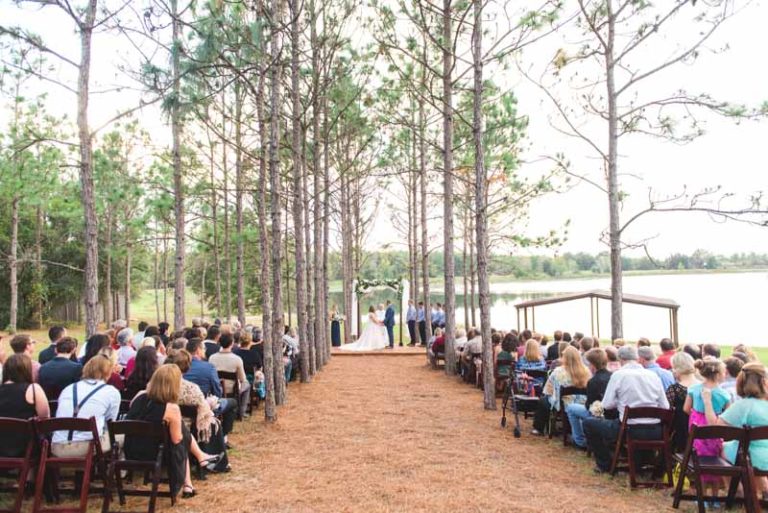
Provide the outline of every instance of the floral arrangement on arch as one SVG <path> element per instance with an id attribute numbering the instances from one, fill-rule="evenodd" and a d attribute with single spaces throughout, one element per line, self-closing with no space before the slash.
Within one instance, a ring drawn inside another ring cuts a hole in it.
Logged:
<path id="1" fill-rule="evenodd" d="M 364 279 L 358 278 L 355 288 L 355 292 L 358 298 L 369 289 L 382 286 L 385 286 L 395 290 L 398 300 L 401 300 L 403 295 L 403 286 L 402 279 L 392 279 L 388 280 L 384 279 Z"/>

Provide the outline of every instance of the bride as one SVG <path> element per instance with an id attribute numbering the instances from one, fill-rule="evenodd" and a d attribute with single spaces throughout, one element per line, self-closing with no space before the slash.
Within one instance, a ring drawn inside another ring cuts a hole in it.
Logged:
<path id="1" fill-rule="evenodd" d="M 384 323 L 379 320 L 374 306 L 370 306 L 368 316 L 368 321 L 358 341 L 350 344 L 342 345 L 339 349 L 349 351 L 366 351 L 382 349 L 388 346 L 388 340 L 386 335 L 386 331 L 382 329 Z"/>

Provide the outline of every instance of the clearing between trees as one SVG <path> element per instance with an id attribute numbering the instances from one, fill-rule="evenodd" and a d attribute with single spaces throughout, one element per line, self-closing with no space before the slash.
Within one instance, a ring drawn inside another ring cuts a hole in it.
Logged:
<path id="1" fill-rule="evenodd" d="M 176 511 L 263 512 L 426 512 L 449 511 L 474 512 L 582 512 L 607 511 L 635 512 L 672 511 L 669 491 L 630 491 L 623 475 L 615 479 L 592 475 L 592 461 L 579 451 L 562 449 L 562 443 L 529 436 L 526 421 L 521 439 L 515 440 L 510 429 L 499 428 L 500 412 L 483 411 L 479 390 L 427 367 L 423 354 L 402 357 L 397 349 L 391 354 L 356 357 L 337 355 L 308 387 L 294 382 L 289 388 L 288 404 L 280 409 L 277 425 L 267 425 L 256 416 L 237 425 L 231 455 L 233 472 L 198 483 L 198 498 L 180 501 Z M 162 510 L 168 510 L 168 500 L 162 500 Z M 686 503 L 679 511 L 689 511 Z"/>

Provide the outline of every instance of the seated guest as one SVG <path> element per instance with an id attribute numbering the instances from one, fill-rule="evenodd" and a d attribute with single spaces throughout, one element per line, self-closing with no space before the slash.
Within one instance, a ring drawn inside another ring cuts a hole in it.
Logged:
<path id="1" fill-rule="evenodd" d="M 163 342 L 163 344 L 167 346 L 170 341 L 170 338 L 168 334 L 168 331 L 170 327 L 169 323 L 163 321 L 158 324 L 158 334 Z"/>
<path id="2" fill-rule="evenodd" d="M 637 342 L 637 348 L 644 347 L 650 347 L 651 345 L 650 341 L 648 338 L 644 337 L 640 337 Z"/>
<path id="3" fill-rule="evenodd" d="M 583 337 L 579 343 L 579 349 L 582 355 L 595 347 L 595 340 L 591 337 Z"/>
<path id="4" fill-rule="evenodd" d="M 605 350 L 608 362 L 607 363 L 606 369 L 611 372 L 614 372 L 620 368 L 622 368 L 618 358 L 618 349 L 614 346 L 610 345 L 606 346 Z"/>
<path id="5" fill-rule="evenodd" d="M 529 340 L 533 338 L 533 333 L 529 330 L 525 329 L 519 337 L 520 344 L 517 349 L 517 357 L 518 359 L 524 355 L 525 351 L 525 346 Z"/>
<path id="6" fill-rule="evenodd" d="M 214 366 L 217 371 L 231 372 L 236 374 L 239 385 L 239 389 L 240 413 L 243 418 L 247 416 L 247 408 L 250 399 L 251 385 L 246 376 L 243 361 L 240 357 L 233 353 L 233 347 L 234 339 L 233 335 L 227 334 L 222 334 L 219 340 L 221 350 L 210 357 L 209 362 Z M 225 393 L 230 394 L 233 392 L 234 384 L 231 380 L 224 380 Z"/>
<path id="7" fill-rule="evenodd" d="M 711 344 L 704 344 L 702 347 L 702 358 L 709 356 L 719 360 L 721 356 L 721 351 L 718 345 L 710 343 Z"/>
<path id="8" fill-rule="evenodd" d="M 228 458 L 226 454 L 226 440 L 221 425 L 211 409 L 209 402 L 202 393 L 197 385 L 182 378 L 178 405 L 183 406 L 193 406 L 196 410 L 196 439 L 202 450 L 212 454 L 223 454 L 222 458 L 216 465 L 213 470 L 217 472 L 229 470 Z M 191 363 L 191 356 L 185 349 L 171 352 L 166 361 L 167 364 L 176 365 L 183 374 L 188 371 Z"/>
<path id="9" fill-rule="evenodd" d="M 105 334 L 93 334 L 87 341 L 85 345 L 85 351 L 83 355 L 80 359 L 80 363 L 84 366 L 88 361 L 99 353 L 104 347 L 111 347 L 111 342 L 109 337 Z"/>
<path id="10" fill-rule="evenodd" d="M 121 400 L 120 393 L 107 383 L 112 374 L 113 367 L 111 361 L 106 358 L 101 357 L 91 359 L 82 370 L 83 379 L 68 386 L 60 393 L 56 417 L 95 418 L 102 450 L 106 452 L 110 451 L 110 442 L 106 426 L 108 421 L 117 419 L 119 412 Z M 57 457 L 81 457 L 86 455 L 89 447 L 89 443 L 93 438 L 91 432 L 78 432 L 56 431 L 52 438 L 52 452 Z M 75 403 L 77 403 L 77 413 L 75 413 Z"/>
<path id="11" fill-rule="evenodd" d="M 118 353 L 117 352 L 118 359 L 117 363 L 122 366 L 125 367 L 130 359 L 136 355 L 136 351 L 132 345 L 133 339 L 133 331 L 129 328 L 125 328 L 118 333 L 116 339 L 119 346 Z"/>
<path id="12" fill-rule="evenodd" d="M 622 338 L 618 338 L 613 340 L 612 345 L 617 348 L 618 348 L 622 347 L 626 345 L 626 341 Z"/>
<path id="13" fill-rule="evenodd" d="M 661 380 L 665 390 L 675 382 L 674 378 L 671 372 L 660 367 L 655 361 L 656 357 L 651 347 L 647 346 L 642 346 L 637 349 L 638 361 L 644 368 L 658 375 Z"/>
<path id="14" fill-rule="evenodd" d="M 207 330 L 207 338 L 204 342 L 206 360 L 210 358 L 213 354 L 217 353 L 220 349 L 219 343 L 219 339 L 221 332 L 221 327 L 214 325 Z"/>
<path id="15" fill-rule="evenodd" d="M 683 351 L 687 353 L 695 360 L 699 360 L 702 356 L 701 349 L 696 345 L 691 344 L 687 344 L 683 347 Z"/>
<path id="16" fill-rule="evenodd" d="M 504 338 L 501 344 L 501 350 L 495 358 L 495 376 L 497 391 L 503 391 L 506 386 L 508 381 L 513 375 L 515 364 L 513 352 L 514 350 L 513 340 L 517 340 L 515 336 L 511 334 L 507 334 Z"/>
<path id="17" fill-rule="evenodd" d="M 501 343 L 503 338 L 502 333 L 497 331 L 497 332 L 492 333 L 491 340 L 492 344 L 492 348 L 493 360 L 495 361 L 498 355 L 501 351 Z"/>
<path id="18" fill-rule="evenodd" d="M 12 351 L 16 354 L 23 354 L 32 359 L 34 348 L 36 341 L 26 334 L 18 334 L 11 339 L 10 344 Z M 34 383 L 38 382 L 39 369 L 41 368 L 41 364 L 37 361 L 31 360 L 32 368 L 32 379 Z"/>
<path id="19" fill-rule="evenodd" d="M 80 380 L 83 369 L 82 365 L 71 360 L 71 356 L 75 352 L 77 345 L 77 341 L 70 337 L 64 337 L 57 342 L 56 349 L 56 357 L 41 366 L 39 373 L 39 383 L 46 393 L 46 396 L 50 399 L 56 399 L 65 387 Z"/>
<path id="20" fill-rule="evenodd" d="M 522 357 L 518 359 L 515 368 L 518 372 L 524 372 L 530 370 L 546 370 L 546 362 L 539 352 L 540 346 L 535 340 L 531 339 L 525 344 L 525 351 Z"/>
<path id="21" fill-rule="evenodd" d="M 685 451 L 688 438 L 689 422 L 689 415 L 684 409 L 686 398 L 690 387 L 699 383 L 696 374 L 695 362 L 689 354 L 680 351 L 673 356 L 671 361 L 673 374 L 677 382 L 666 389 L 666 396 L 671 408 L 674 412 L 672 430 L 672 444 L 674 451 L 680 453 Z"/>
<path id="22" fill-rule="evenodd" d="M 262 352 L 252 343 L 252 336 L 248 331 L 244 331 L 240 337 L 239 348 L 234 349 L 234 352 L 243 362 L 244 369 L 249 382 L 253 383 L 254 372 L 259 370 L 263 367 Z"/>
<path id="23" fill-rule="evenodd" d="M 562 331 L 558 330 L 554 332 L 554 342 L 547 348 L 546 359 L 547 361 L 551 361 L 556 360 L 559 356 L 559 345 L 563 340 L 564 335 Z"/>
<path id="24" fill-rule="evenodd" d="M 583 419 L 593 416 L 610 418 L 615 416 L 615 411 L 604 412 L 601 405 L 599 409 L 596 403 L 601 403 L 611 374 L 606 368 L 608 362 L 606 352 L 599 348 L 593 348 L 584 355 L 588 363 L 592 376 L 587 383 L 587 395 L 585 404 L 573 402 L 566 407 L 565 411 L 569 420 L 573 442 L 578 448 L 587 448 L 586 439 L 584 435 L 582 424 Z M 594 414 L 591 410 L 595 404 Z"/>
<path id="25" fill-rule="evenodd" d="M 223 392 L 216 368 L 210 363 L 204 360 L 205 351 L 201 339 L 196 338 L 187 342 L 186 349 L 190 354 L 192 358 L 189 369 L 184 375 L 185 379 L 197 385 L 206 398 L 212 396 L 217 398 L 216 404 L 211 406 L 215 414 L 222 415 L 222 421 L 225 437 L 232 431 L 237 413 L 236 409 L 237 403 L 233 398 L 223 398 Z"/>
<path id="26" fill-rule="evenodd" d="M 618 419 L 590 417 L 583 420 L 582 424 L 587 442 L 595 457 L 596 463 L 595 472 L 609 472 L 612 458 L 624 411 L 628 407 L 655 407 L 667 409 L 669 406 L 661 380 L 657 374 L 646 369 L 638 363 L 637 348 L 630 346 L 624 346 L 619 349 L 619 358 L 623 367 L 611 375 L 601 404 L 605 410 L 618 409 Z M 633 419 L 628 422 L 631 436 L 638 439 L 659 439 L 662 433 L 660 424 L 650 419 Z"/>
<path id="27" fill-rule="evenodd" d="M 735 402 L 740 399 L 736 391 L 736 384 L 738 375 L 744 364 L 744 362 L 738 358 L 730 357 L 724 361 L 726 369 L 726 376 L 724 381 L 721 386 L 730 396 L 731 403 Z"/>
<path id="28" fill-rule="evenodd" d="M 506 351 L 509 352 L 513 359 L 513 363 L 517 361 L 517 348 L 519 347 L 520 343 L 517 333 L 514 330 L 504 335 L 502 342 L 502 350 L 504 350 L 505 343 L 510 348 Z"/>
<path id="29" fill-rule="evenodd" d="M 122 393 L 125 387 L 125 381 L 121 374 L 123 368 L 117 364 L 117 352 L 110 346 L 105 346 L 97 354 L 109 360 L 112 365 L 112 373 L 107 382 L 110 386 L 112 386 Z"/>
<path id="30" fill-rule="evenodd" d="M 142 342 L 146 337 L 145 332 L 149 324 L 144 321 L 140 321 L 138 325 L 138 331 L 134 334 L 132 344 L 133 348 L 139 348 Z"/>
<path id="31" fill-rule="evenodd" d="M 38 362 L 42 365 L 53 359 L 56 355 L 56 345 L 58 341 L 67 336 L 67 329 L 61 326 L 52 326 L 47 333 L 51 344 L 46 348 L 42 350 L 38 356 Z"/>
<path id="32" fill-rule="evenodd" d="M 171 441 L 167 463 L 171 492 L 175 496 L 183 489 L 183 498 L 189 498 L 196 494 L 191 481 L 189 462 L 190 453 L 201 465 L 212 468 L 222 457 L 218 455 L 209 455 L 202 451 L 183 423 L 178 402 L 181 386 L 181 373 L 176 365 L 162 365 L 153 376 L 146 391 L 141 393 L 132 402 L 125 419 L 147 421 L 160 425 L 167 424 Z M 139 460 L 152 461 L 157 457 L 158 446 L 150 444 L 142 437 L 127 436 L 124 443 L 124 450 L 127 458 Z"/>
<path id="33" fill-rule="evenodd" d="M 550 370 L 552 370 L 562 365 L 562 358 L 564 353 L 567 348 L 572 347 L 572 342 L 566 342 L 564 341 L 560 343 L 558 350 L 558 358 L 550 362 L 549 366 Z"/>
<path id="34" fill-rule="evenodd" d="M 445 336 L 441 328 L 436 328 L 433 341 L 428 345 L 427 351 L 428 359 L 432 365 L 436 365 L 436 360 L 438 352 L 439 353 L 444 355 L 445 347 Z"/>
<path id="35" fill-rule="evenodd" d="M 456 355 L 456 361 L 459 362 L 464 348 L 468 340 L 466 331 L 463 329 L 458 329 L 456 333 L 456 338 L 454 342 L 454 348 Z"/>
<path id="36" fill-rule="evenodd" d="M 732 356 L 737 356 L 737 353 L 743 355 L 743 360 L 746 360 L 745 363 L 751 363 L 755 362 L 759 363 L 759 360 L 753 351 L 744 344 L 736 344 L 733 348 Z"/>
<path id="37" fill-rule="evenodd" d="M 138 350 L 135 360 L 135 364 L 132 372 L 127 378 L 125 382 L 125 390 L 124 394 L 127 399 L 131 399 L 145 389 L 155 371 L 159 367 L 155 348 L 152 346 L 145 346 Z"/>
<path id="38" fill-rule="evenodd" d="M 539 435 L 543 433 L 549 421 L 550 411 L 560 411 L 560 392 L 562 387 L 573 386 L 580 388 L 585 388 L 591 376 L 589 370 L 583 364 L 580 353 L 574 348 L 569 347 L 562 353 L 562 365 L 558 367 L 552 372 L 547 380 L 543 390 L 542 397 L 534 417 L 532 434 Z M 573 402 L 584 404 L 586 400 L 586 395 L 572 395 L 563 398 L 563 405 L 567 406 Z"/>
<path id="39" fill-rule="evenodd" d="M 742 398 L 726 410 L 718 417 L 713 404 L 713 393 L 701 393 L 708 424 L 715 425 L 759 427 L 768 426 L 768 377 L 765 366 L 759 363 L 750 363 L 743 366 L 737 380 L 737 395 Z M 764 471 L 768 470 L 768 440 L 758 440 L 750 443 L 748 448 L 751 464 L 756 468 Z M 723 444 L 723 455 L 730 463 L 735 463 L 738 451 L 738 442 L 732 441 Z M 758 494 L 768 491 L 766 478 L 755 478 L 753 485 Z"/>
<path id="40" fill-rule="evenodd" d="M 5 417 L 25 420 L 35 417 L 43 419 L 50 417 L 48 400 L 43 389 L 32 381 L 32 359 L 24 353 L 15 353 L 7 358 L 3 366 L 3 383 L 0 387 L 0 417 Z M 23 436 L 7 434 L 0 438 L 0 456 L 9 457 L 23 457 L 29 439 Z"/>
<path id="41" fill-rule="evenodd" d="M 152 336 L 154 337 L 145 338 L 141 344 L 138 351 L 145 347 L 154 347 L 158 365 L 162 365 L 166 358 L 165 354 L 160 354 L 158 347 L 163 347 L 159 336 Z M 133 372 L 136 364 L 137 355 L 131 358 L 125 366 L 124 376 L 127 380 Z"/>
<path id="42" fill-rule="evenodd" d="M 662 354 L 656 359 L 656 363 L 663 369 L 670 370 L 672 369 L 671 361 L 672 357 L 676 354 L 675 346 L 671 339 L 667 338 L 663 338 L 659 343 Z"/>

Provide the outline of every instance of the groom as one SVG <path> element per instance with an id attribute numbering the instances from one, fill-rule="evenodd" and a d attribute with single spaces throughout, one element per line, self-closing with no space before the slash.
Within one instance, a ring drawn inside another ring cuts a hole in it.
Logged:
<path id="1" fill-rule="evenodd" d="M 387 307 L 385 312 L 384 325 L 386 327 L 389 341 L 388 349 L 393 349 L 394 345 L 394 336 L 395 314 L 395 310 L 390 300 L 387 300 L 386 303 Z"/>

